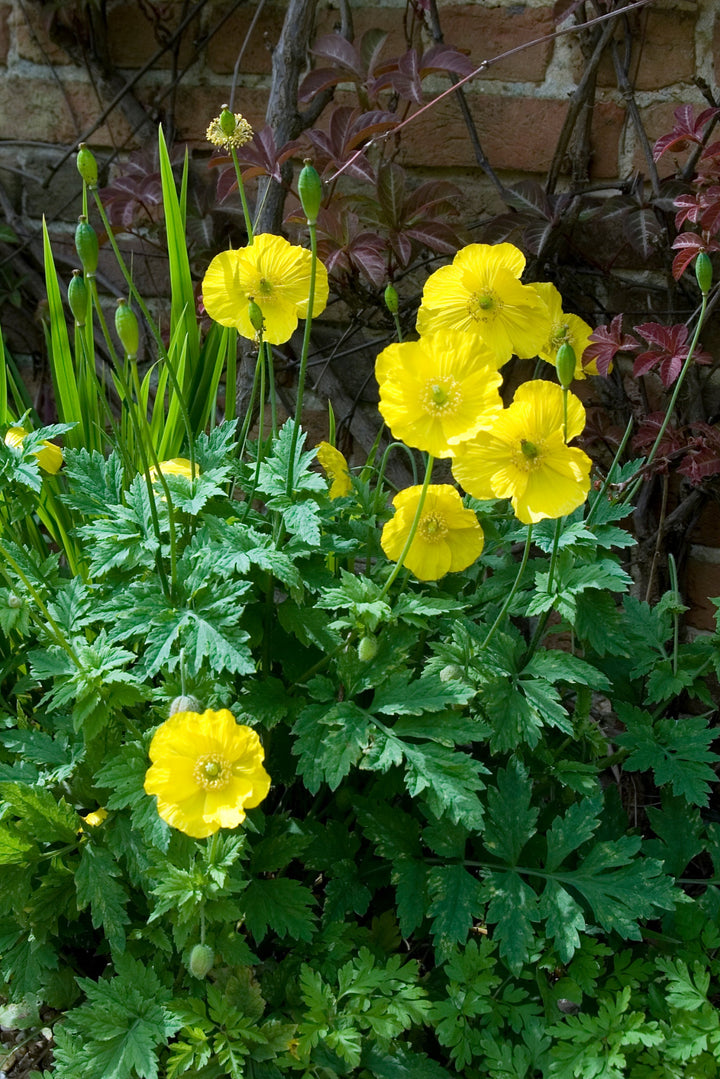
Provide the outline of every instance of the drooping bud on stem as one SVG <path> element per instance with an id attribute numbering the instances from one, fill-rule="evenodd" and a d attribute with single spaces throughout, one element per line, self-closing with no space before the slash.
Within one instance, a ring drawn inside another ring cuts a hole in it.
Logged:
<path id="1" fill-rule="evenodd" d="M 298 193 L 308 224 L 312 226 L 316 223 L 322 200 L 322 183 L 319 175 L 309 159 L 305 159 L 303 168 L 300 173 L 298 181 Z"/>
<path id="2" fill-rule="evenodd" d="M 567 390 L 570 386 L 574 378 L 576 367 L 576 356 L 574 350 L 571 345 L 567 343 L 563 343 L 558 350 L 556 360 L 556 365 L 559 381 L 562 387 Z"/>
<path id="3" fill-rule="evenodd" d="M 369 662 L 376 657 L 378 649 L 378 642 L 376 637 L 372 636 L 363 636 L 358 644 L 358 657 L 361 662 Z"/>
<path id="4" fill-rule="evenodd" d="M 704 252 L 700 252 L 697 256 L 695 263 L 695 272 L 697 281 L 701 291 L 705 296 L 709 291 L 712 284 L 712 265 L 708 254 Z"/>
<path id="5" fill-rule="evenodd" d="M 213 967 L 215 958 L 213 949 L 204 944 L 196 944 L 192 949 L 189 962 L 189 968 L 190 972 L 195 978 L 204 979 Z"/>
<path id="6" fill-rule="evenodd" d="M 248 315 L 253 328 L 260 334 L 264 329 L 264 319 L 261 308 L 259 306 L 253 299 L 250 299 L 248 307 Z"/>
<path id="7" fill-rule="evenodd" d="M 139 330 L 136 316 L 125 300 L 121 298 L 117 302 L 117 306 L 115 314 L 115 326 L 118 337 L 128 357 L 132 361 L 136 360 L 139 344 Z"/>
<path id="8" fill-rule="evenodd" d="M 78 270 L 74 270 L 73 275 L 68 287 L 67 294 L 69 307 L 78 326 L 82 327 L 86 324 L 89 293 L 82 272 Z"/>
<path id="9" fill-rule="evenodd" d="M 390 282 L 386 287 L 384 293 L 384 300 L 386 307 L 390 314 L 395 315 L 398 313 L 399 307 L 399 299 L 397 291 L 393 285 Z"/>
<path id="10" fill-rule="evenodd" d="M 201 702 L 193 695 L 181 695 L 173 699 L 169 707 L 169 718 L 180 712 L 192 712 L 200 714 L 202 710 Z"/>
<path id="11" fill-rule="evenodd" d="M 75 233 L 75 245 L 78 256 L 85 272 L 89 278 L 95 276 L 98 264 L 99 244 L 97 234 L 84 215 L 79 218 Z"/>
<path id="12" fill-rule="evenodd" d="M 97 163 L 93 154 L 87 147 L 85 143 L 80 143 L 78 149 L 76 161 L 78 171 L 81 177 L 88 187 L 92 188 L 97 186 L 98 172 Z"/>

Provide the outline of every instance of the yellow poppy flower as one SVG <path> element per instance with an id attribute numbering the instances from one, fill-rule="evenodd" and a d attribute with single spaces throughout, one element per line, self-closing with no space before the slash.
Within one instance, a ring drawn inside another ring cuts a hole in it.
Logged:
<path id="1" fill-rule="evenodd" d="M 347 461 L 342 453 L 328 442 L 322 440 L 317 447 L 317 458 L 331 483 L 328 496 L 333 499 L 348 495 L 353 490 Z"/>
<path id="2" fill-rule="evenodd" d="M 491 431 L 480 431 L 471 441 L 462 444 L 461 452 L 452 464 L 453 475 L 467 492 L 478 499 L 510 498 L 517 518 L 527 525 L 545 518 L 557 518 L 573 511 L 585 501 L 589 489 L 591 460 L 583 451 L 566 445 L 563 429 L 563 392 L 560 386 L 543 380 L 526 382 L 518 388 L 513 402 L 498 419 Z M 580 434 L 585 425 L 585 411 L 580 401 L 573 394 L 568 394 L 568 441 Z"/>
<path id="3" fill-rule="evenodd" d="M 501 366 L 515 354 L 522 358 L 534 357 L 549 335 L 550 320 L 544 303 L 531 285 L 522 285 L 519 279 L 525 267 L 525 257 L 513 244 L 502 243 L 497 245 L 477 244 L 469 245 L 459 251 L 451 264 L 435 271 L 426 281 L 417 320 L 417 330 L 421 335 L 453 329 L 478 334 L 495 355 L 497 366 Z"/>
<path id="4" fill-rule="evenodd" d="M 464 507 L 458 491 L 449 484 L 428 486 L 416 533 L 403 563 L 419 580 L 437 580 L 449 572 L 457 572 L 466 568 L 478 558 L 483 549 L 484 535 L 474 512 Z M 396 561 L 400 558 L 415 516 L 422 488 L 419 484 L 399 492 L 393 500 L 395 516 L 384 525 L 381 540 L 383 550 L 389 559 Z"/>
<path id="5" fill-rule="evenodd" d="M 40 449 L 34 451 L 34 455 L 37 459 L 40 466 L 44 471 L 50 474 L 56 474 L 63 465 L 63 457 L 61 448 L 54 443 L 44 440 Z M 28 436 L 28 431 L 19 425 L 8 429 L 3 440 L 7 446 L 14 449 L 20 449 L 24 440 Z"/>
<path id="6" fill-rule="evenodd" d="M 555 366 L 558 349 L 567 342 L 573 349 L 576 357 L 575 379 L 584 379 L 588 373 L 597 375 L 597 369 L 594 361 L 588 368 L 584 368 L 581 360 L 584 350 L 588 346 L 592 328 L 578 316 L 564 313 L 562 309 L 562 298 L 557 288 L 551 283 L 534 283 L 533 287 L 547 307 L 551 322 L 551 330 L 546 342 L 538 351 L 538 356 Z"/>
<path id="7" fill-rule="evenodd" d="M 222 828 L 236 828 L 245 818 L 245 810 L 257 806 L 267 795 L 271 779 L 263 767 L 264 751 L 257 733 L 248 726 L 239 725 L 229 710 L 207 710 L 201 714 L 194 712 L 178 712 L 160 726 L 153 736 L 149 752 L 152 764 L 146 774 L 144 788 L 147 794 L 157 796 L 157 812 L 167 823 L 188 835 L 198 838 L 209 836 Z"/>
<path id="8" fill-rule="evenodd" d="M 159 463 L 159 470 L 163 476 L 175 475 L 179 475 L 183 476 L 189 480 L 193 479 L 191 463 L 188 459 L 182 458 L 173 458 Z M 150 476 L 153 482 L 157 481 L 158 477 L 158 470 L 154 467 L 150 467 Z M 199 475 L 199 469 L 197 465 L 195 467 L 195 475 Z"/>
<path id="9" fill-rule="evenodd" d="M 251 300 L 259 306 L 264 322 L 264 339 L 271 344 L 280 344 L 288 341 L 297 327 L 298 319 L 307 317 L 312 253 L 304 248 L 292 245 L 282 237 L 270 234 L 255 235 L 253 244 L 247 247 L 223 252 L 213 259 L 205 275 L 202 287 L 203 302 L 208 315 L 222 325 L 235 327 L 242 337 L 255 341 L 257 332 L 251 320 L 248 308 Z M 324 266 L 319 260 L 316 265 L 316 275 L 313 318 L 325 309 L 328 296 L 328 276 Z"/>
<path id="10" fill-rule="evenodd" d="M 451 457 L 458 442 L 470 437 L 483 427 L 489 427 L 502 409 L 499 388 L 503 377 L 498 373 L 494 355 L 476 335 L 453 330 L 422 337 L 417 341 L 389 345 L 377 358 L 376 373 L 380 387 L 380 412 L 396 439 L 438 457 Z"/>
<path id="11" fill-rule="evenodd" d="M 108 818 L 108 812 L 103 806 L 95 810 L 81 817 L 84 822 L 92 827 L 98 827 Z"/>

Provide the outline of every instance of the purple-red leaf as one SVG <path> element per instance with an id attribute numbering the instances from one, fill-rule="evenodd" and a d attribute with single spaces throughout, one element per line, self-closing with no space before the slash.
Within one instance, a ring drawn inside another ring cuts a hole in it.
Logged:
<path id="1" fill-rule="evenodd" d="M 701 145 L 706 133 L 706 127 L 710 120 L 720 112 L 719 108 L 709 108 L 702 111 L 697 118 L 693 118 L 693 105 L 681 105 L 674 111 L 675 119 L 675 124 L 671 132 L 656 141 L 653 151 L 653 157 L 656 162 L 667 150 L 682 151 L 690 144 Z"/>
<path id="2" fill-rule="evenodd" d="M 685 324 L 677 324 L 669 327 L 654 323 L 647 323 L 635 327 L 635 331 L 649 343 L 655 347 L 643 352 L 636 357 L 633 370 L 634 377 L 640 377 L 656 367 L 664 385 L 668 387 L 675 382 L 689 353 L 688 328 Z M 698 363 L 712 362 L 712 358 L 705 352 L 696 352 L 693 356 L 694 361 Z"/>
<path id="3" fill-rule="evenodd" d="M 599 327 L 591 334 L 589 339 L 590 343 L 583 352 L 582 360 L 583 366 L 587 367 L 594 361 L 600 375 L 607 376 L 610 366 L 618 352 L 633 352 L 642 346 L 631 336 L 622 333 L 622 315 L 617 315 L 613 319 L 609 327 Z"/>

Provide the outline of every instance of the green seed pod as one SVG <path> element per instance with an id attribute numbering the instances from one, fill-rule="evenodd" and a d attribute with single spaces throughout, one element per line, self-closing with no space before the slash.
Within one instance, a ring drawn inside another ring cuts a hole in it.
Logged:
<path id="1" fill-rule="evenodd" d="M 209 946 L 202 944 L 196 944 L 192 949 L 189 962 L 189 968 L 190 972 L 195 978 L 204 979 L 213 967 L 215 958 L 213 950 Z"/>
<path id="2" fill-rule="evenodd" d="M 97 269 L 98 262 L 99 244 L 97 234 L 94 229 L 88 222 L 86 216 L 80 216 L 75 233 L 75 247 L 85 273 L 89 277 L 94 277 Z"/>
<path id="3" fill-rule="evenodd" d="M 78 171 L 81 177 L 87 186 L 91 188 L 97 186 L 98 174 L 97 164 L 94 156 L 84 143 L 80 143 L 78 149 L 76 161 Z"/>
<path id="4" fill-rule="evenodd" d="M 319 174 L 307 158 L 298 178 L 298 194 L 309 225 L 314 225 L 317 219 L 322 200 L 322 184 Z"/>
<path id="5" fill-rule="evenodd" d="M 180 712 L 191 712 L 200 714 L 202 711 L 202 706 L 199 700 L 195 696 L 189 695 L 180 695 L 171 702 L 169 709 L 169 718 Z"/>
<path id="6" fill-rule="evenodd" d="M 556 360 L 556 366 L 560 383 L 564 390 L 569 388 L 575 376 L 576 364 L 576 357 L 573 347 L 567 343 L 563 343 L 558 350 Z"/>
<path id="7" fill-rule="evenodd" d="M 136 360 L 139 344 L 139 330 L 136 316 L 124 299 L 119 299 L 115 314 L 115 326 L 117 335 L 129 359 Z"/>
<path id="8" fill-rule="evenodd" d="M 712 265 L 708 254 L 704 252 L 700 252 L 697 257 L 695 263 L 695 272 L 697 281 L 701 291 L 705 296 L 709 291 L 712 284 Z"/>
<path id="9" fill-rule="evenodd" d="M 378 643 L 376 638 L 372 636 L 365 636 L 358 642 L 358 657 L 361 662 L 369 662 L 376 657 L 378 649 Z"/>
<path id="10" fill-rule="evenodd" d="M 83 327 L 86 323 L 89 293 L 83 276 L 81 271 L 74 269 L 72 278 L 69 284 L 67 294 L 69 307 L 78 326 Z"/>
<path id="11" fill-rule="evenodd" d="M 232 135 L 236 127 L 236 122 L 234 114 L 229 109 L 228 105 L 224 103 L 219 118 L 219 122 L 221 129 L 225 135 Z"/>
<path id="12" fill-rule="evenodd" d="M 254 329 L 260 334 L 264 329 L 264 319 L 261 308 L 259 306 L 253 299 L 250 299 L 248 307 L 248 313 L 250 321 Z"/>
<path id="13" fill-rule="evenodd" d="M 399 300 L 397 291 L 392 284 L 388 284 L 385 289 L 384 294 L 384 299 L 387 310 L 394 315 L 398 313 L 399 307 Z"/>

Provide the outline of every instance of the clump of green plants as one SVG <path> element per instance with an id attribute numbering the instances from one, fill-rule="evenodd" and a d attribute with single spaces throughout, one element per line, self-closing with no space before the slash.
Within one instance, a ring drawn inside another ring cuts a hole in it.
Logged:
<path id="1" fill-rule="evenodd" d="M 66 306 L 46 238 L 50 347 L 59 423 L 37 427 L 7 364 L 0 380 L 0 865 L 0 1015 L 31 1030 L 53 1018 L 56 1079 L 276 1079 L 281 1076 L 437 1079 L 455 1074 L 530 1079 L 714 1076 L 720 1060 L 720 852 L 714 683 L 720 669 L 717 635 L 681 640 L 682 600 L 675 586 L 653 606 L 634 598 L 622 555 L 634 541 L 627 522 L 649 459 L 616 459 L 602 476 L 580 444 L 586 413 L 572 385 L 595 374 L 590 326 L 562 311 L 562 297 L 547 283 L 522 281 L 525 259 L 513 244 L 471 244 L 427 278 L 413 339 L 391 343 L 376 359 L 381 414 L 394 442 L 352 466 L 335 446 L 331 414 L 327 441 L 310 448 L 301 424 L 312 325 L 328 302 L 328 276 L 316 252 L 321 179 L 307 163 L 298 182 L 310 246 L 255 232 L 236 154 L 248 134 L 242 117 L 225 108 L 210 129 L 234 160 L 249 243 L 216 255 L 202 280 L 205 322 L 198 317 L 184 236 L 186 175 L 177 191 L 161 134 L 159 147 L 171 285 L 169 333 L 155 324 L 107 227 L 129 289 L 110 329 L 96 282 L 97 238 L 91 217 L 108 227 L 93 157 L 85 147 L 77 157 L 84 192 L 76 245 L 83 270 L 70 281 Z M 287 341 L 303 321 L 295 416 L 279 423 L 272 348 Z M 237 415 L 235 389 L 238 336 L 255 347 L 256 367 L 250 405 Z M 503 403 L 503 368 L 512 357 L 537 358 L 536 374 Z M 389 456 L 410 456 L 419 481 L 397 492 L 386 479 Z M 696 261 L 703 318 L 713 283 L 709 256 Z M 112 360 L 105 380 L 94 362 L 99 340 Z"/>

